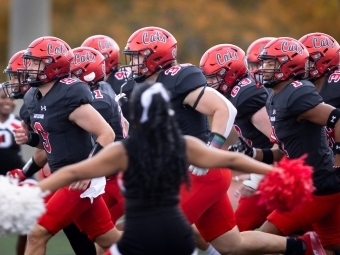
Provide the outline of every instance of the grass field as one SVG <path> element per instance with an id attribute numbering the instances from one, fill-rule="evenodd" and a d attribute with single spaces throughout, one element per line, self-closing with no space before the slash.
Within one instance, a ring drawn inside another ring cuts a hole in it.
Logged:
<path id="1" fill-rule="evenodd" d="M 49 241 L 47 249 L 47 255 L 74 255 L 74 253 L 67 239 L 63 233 L 64 232 L 60 232 L 56 235 Z M 3 255 L 15 255 L 15 246 L 17 238 L 17 236 L 13 235 L 12 235 L 4 237 L 0 237 L 0 254 Z"/>
<path id="2" fill-rule="evenodd" d="M 74 253 L 66 237 L 62 231 L 61 231 L 50 240 L 48 244 L 47 251 L 46 255 L 74 255 Z M 18 236 L 12 235 L 4 237 L 0 237 L 0 255 L 16 255 L 15 252 L 15 245 L 17 237 Z M 204 255 L 205 253 L 203 252 L 199 252 L 199 255 Z"/>

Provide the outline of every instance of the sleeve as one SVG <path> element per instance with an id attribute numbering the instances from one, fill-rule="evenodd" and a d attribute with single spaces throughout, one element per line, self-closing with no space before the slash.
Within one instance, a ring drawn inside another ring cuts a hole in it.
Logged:
<path id="1" fill-rule="evenodd" d="M 196 89 L 205 85 L 206 85 L 207 82 L 205 77 L 200 69 L 194 66 L 190 66 L 188 67 L 187 67 L 180 73 L 176 83 L 176 89 L 175 89 L 178 94 L 183 94 L 187 93 L 187 94 Z"/>
<path id="2" fill-rule="evenodd" d="M 31 125 L 30 116 L 28 111 L 25 105 L 26 104 L 23 104 L 20 109 L 19 116 L 20 114 L 20 119 L 24 121 L 27 126 L 29 130 L 29 131 L 33 131 L 31 127 Z"/>
<path id="3" fill-rule="evenodd" d="M 323 102 L 322 98 L 318 93 L 314 85 L 310 85 L 306 86 L 301 86 L 295 89 L 289 98 L 287 108 L 290 113 L 290 114 L 295 115 L 297 116 L 310 109 Z"/>
<path id="4" fill-rule="evenodd" d="M 92 104 L 93 99 L 92 94 L 88 85 L 82 82 L 81 82 L 70 85 L 69 84 L 69 88 L 66 93 L 65 98 L 65 107 L 66 107 L 72 112 L 77 108 L 80 106 L 84 104 Z"/>
<path id="5" fill-rule="evenodd" d="M 263 88 L 249 87 L 249 88 L 242 92 L 238 101 L 238 105 L 237 108 L 239 112 L 248 113 L 254 113 L 256 112 L 265 106 L 268 96 L 268 95 L 267 91 Z"/>
<path id="6" fill-rule="evenodd" d="M 99 100 L 94 100 L 92 103 L 92 105 L 100 114 L 107 122 L 109 122 L 112 115 L 113 115 L 112 108 L 107 102 Z"/>

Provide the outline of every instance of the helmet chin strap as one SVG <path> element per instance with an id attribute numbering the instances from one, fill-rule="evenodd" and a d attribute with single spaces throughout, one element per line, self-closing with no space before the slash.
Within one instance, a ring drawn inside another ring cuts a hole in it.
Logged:
<path id="1" fill-rule="evenodd" d="M 148 75 L 141 75 L 133 79 L 138 83 L 141 83 L 145 81 L 146 79 L 150 77 L 154 74 L 161 70 L 163 68 L 160 64 L 151 74 L 147 76 Z"/>

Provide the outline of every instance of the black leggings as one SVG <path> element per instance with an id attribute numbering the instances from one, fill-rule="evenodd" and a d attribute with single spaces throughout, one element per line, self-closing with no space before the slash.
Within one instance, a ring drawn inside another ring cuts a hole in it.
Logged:
<path id="1" fill-rule="evenodd" d="M 88 238 L 86 234 L 81 232 L 75 224 L 76 223 L 72 223 L 63 229 L 63 230 L 65 234 L 68 239 L 70 244 L 76 255 L 96 255 L 96 249 L 94 243 Z"/>
<path id="2" fill-rule="evenodd" d="M 147 212 L 134 211 L 131 216 L 127 211 L 126 215 L 124 231 L 122 237 L 117 244 L 118 249 L 121 254 L 138 255 L 175 255 L 191 255 L 195 249 L 195 243 L 190 225 L 178 207 L 179 206 L 171 206 L 173 207 L 151 209 Z"/>

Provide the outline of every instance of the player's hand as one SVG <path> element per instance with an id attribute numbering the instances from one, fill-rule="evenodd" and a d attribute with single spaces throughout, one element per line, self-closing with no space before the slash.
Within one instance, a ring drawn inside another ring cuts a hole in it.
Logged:
<path id="1" fill-rule="evenodd" d="M 196 167 L 192 165 L 190 165 L 188 169 L 193 174 L 197 176 L 202 176 L 207 174 L 209 170 L 210 169 Z"/>
<path id="2" fill-rule="evenodd" d="M 237 142 L 235 144 L 231 145 L 228 147 L 228 151 L 237 152 L 239 152 L 249 156 L 250 157 L 254 158 L 255 153 L 254 150 L 256 149 L 247 144 L 245 140 L 241 137 L 239 137 Z"/>
<path id="3" fill-rule="evenodd" d="M 88 187 L 91 180 L 81 180 L 83 181 L 78 181 L 73 183 L 69 186 L 69 190 L 86 190 Z"/>
<path id="4" fill-rule="evenodd" d="M 19 169 L 15 169 L 7 172 L 7 176 L 9 176 L 9 177 L 18 179 L 19 182 L 21 182 L 27 179 L 27 178 L 24 174 L 23 170 Z"/>
<path id="5" fill-rule="evenodd" d="M 128 101 L 128 100 L 125 93 L 121 93 L 115 96 L 115 100 L 118 104 L 119 103 L 120 106 L 124 104 L 124 103 Z"/>
<path id="6" fill-rule="evenodd" d="M 28 142 L 29 136 L 29 132 L 27 127 L 24 121 L 21 121 L 21 123 L 22 127 L 13 130 L 14 134 L 14 138 L 16 143 L 20 145 L 25 144 Z"/>
<path id="7" fill-rule="evenodd" d="M 241 184 L 239 188 L 235 191 L 235 194 L 234 194 L 236 198 L 243 197 L 250 197 L 254 195 L 255 195 L 256 190 L 253 189 L 249 187 L 244 185 L 245 184 Z"/>

